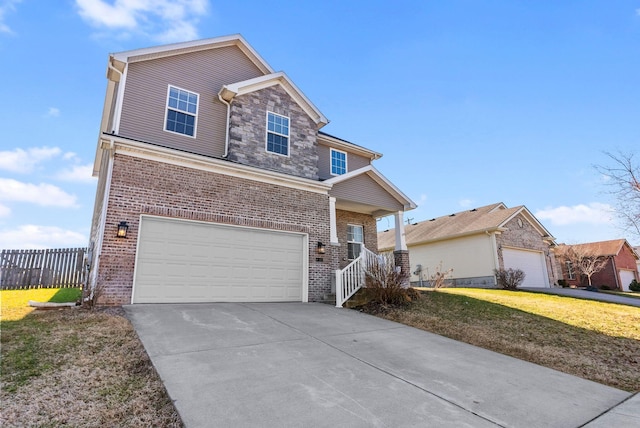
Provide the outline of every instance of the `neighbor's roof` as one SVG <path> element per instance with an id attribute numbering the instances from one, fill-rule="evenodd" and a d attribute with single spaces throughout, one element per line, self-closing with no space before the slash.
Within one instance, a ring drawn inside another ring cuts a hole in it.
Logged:
<path id="1" fill-rule="evenodd" d="M 624 239 L 617 239 L 615 240 L 603 241 L 588 243 L 569 245 L 566 246 L 575 248 L 590 254 L 592 253 L 601 256 L 614 256 L 618 255 L 625 244 L 631 249 L 633 249 L 628 242 Z"/>
<path id="2" fill-rule="evenodd" d="M 414 245 L 491 231 L 504 230 L 504 226 L 507 222 L 520 213 L 540 232 L 541 236 L 554 240 L 550 234 L 524 206 L 508 208 L 502 203 L 493 204 L 424 221 L 414 224 L 410 224 L 405 227 L 405 237 L 407 245 Z M 393 248 L 395 244 L 395 231 L 393 229 L 378 233 L 378 249 L 383 250 Z"/>

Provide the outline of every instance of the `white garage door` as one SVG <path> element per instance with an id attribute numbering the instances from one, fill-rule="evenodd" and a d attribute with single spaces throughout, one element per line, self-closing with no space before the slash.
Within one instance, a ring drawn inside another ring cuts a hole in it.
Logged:
<path id="1" fill-rule="evenodd" d="M 306 235 L 284 232 L 164 218 L 142 216 L 139 233 L 132 303 L 232 302 L 306 301 L 306 261 L 308 252 Z"/>
<path id="2" fill-rule="evenodd" d="M 629 284 L 635 279 L 634 272 L 632 271 L 625 270 L 621 270 L 620 273 L 620 279 L 623 292 L 624 291 L 630 291 Z"/>
<path id="3" fill-rule="evenodd" d="M 548 276 L 544 256 L 542 252 L 503 248 L 503 258 L 505 269 L 511 268 L 515 269 L 519 269 L 525 272 L 525 278 L 520 287 L 549 287 Z"/>

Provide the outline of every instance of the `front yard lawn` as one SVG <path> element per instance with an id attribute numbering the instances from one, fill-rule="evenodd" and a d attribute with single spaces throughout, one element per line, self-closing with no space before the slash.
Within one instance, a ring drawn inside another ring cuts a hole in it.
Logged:
<path id="1" fill-rule="evenodd" d="M 640 391 L 640 308 L 567 297 L 517 291 L 450 288 L 423 292 L 421 299 L 404 308 L 394 308 L 383 310 L 373 310 L 378 316 L 518 358 L 627 391 Z"/>
<path id="2" fill-rule="evenodd" d="M 48 290 L 0 291 L 2 313 L 0 319 L 1 342 L 0 399 L 2 406 L 0 413 L 0 426 L 34 426 L 51 427 L 60 425 L 91 427 L 116 426 L 120 427 L 135 426 L 183 426 L 178 415 L 130 323 L 123 315 L 122 309 L 97 310 L 91 311 L 79 308 L 36 310 L 27 306 L 27 300 L 48 301 L 75 301 L 79 295 L 79 289 Z"/>

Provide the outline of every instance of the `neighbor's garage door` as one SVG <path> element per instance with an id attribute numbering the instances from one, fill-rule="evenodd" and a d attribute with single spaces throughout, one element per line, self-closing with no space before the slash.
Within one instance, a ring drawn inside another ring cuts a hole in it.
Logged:
<path id="1" fill-rule="evenodd" d="M 306 237 L 300 234 L 164 218 L 141 216 L 132 303 L 215 302 L 252 302 L 303 301 L 305 282 Z"/>
<path id="2" fill-rule="evenodd" d="M 526 276 L 520 287 L 549 287 L 549 284 L 544 256 L 542 252 L 503 248 L 503 258 L 505 269 L 511 268 L 523 270 Z"/>
<path id="3" fill-rule="evenodd" d="M 630 291 L 629 287 L 631 283 L 635 278 L 634 273 L 633 271 L 625 270 L 620 270 L 619 274 L 622 288 L 623 291 Z"/>

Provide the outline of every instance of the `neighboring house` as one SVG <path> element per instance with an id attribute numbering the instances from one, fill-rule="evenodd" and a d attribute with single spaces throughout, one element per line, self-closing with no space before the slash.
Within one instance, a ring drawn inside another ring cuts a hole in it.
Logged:
<path id="1" fill-rule="evenodd" d="M 605 258 L 607 262 L 603 269 L 593 274 L 591 278 L 591 282 L 592 286 L 599 288 L 603 286 L 623 291 L 629 291 L 629 285 L 635 279 L 640 279 L 638 272 L 638 255 L 631 246 L 625 239 L 619 239 L 615 240 L 570 245 L 563 244 L 558 247 L 559 253 L 563 252 L 565 247 L 574 248 L 578 253 L 591 256 Z M 568 285 L 575 287 L 588 285 L 588 280 L 575 269 L 571 262 L 567 260 L 562 263 L 563 276 Z"/>
<path id="2" fill-rule="evenodd" d="M 531 213 L 525 206 L 508 208 L 502 203 L 493 204 L 405 226 L 406 241 L 412 265 L 412 274 L 411 281 L 413 285 L 427 284 L 429 278 L 439 266 L 444 270 L 453 269 L 451 283 L 456 286 L 467 287 L 496 287 L 494 270 L 504 268 L 522 269 L 527 275 L 521 287 L 549 287 L 556 284 L 558 275 L 553 249 L 555 245 L 554 238 Z M 390 230 L 378 233 L 378 244 L 380 252 L 394 247 L 394 231 Z"/>
<path id="3" fill-rule="evenodd" d="M 317 301 L 331 291 L 332 276 L 366 249 L 377 251 L 376 218 L 395 214 L 397 223 L 402 225 L 403 212 L 415 208 L 415 204 L 371 165 L 379 153 L 319 131 L 329 121 L 284 72 L 275 72 L 240 35 L 222 37 L 116 53 L 108 57 L 106 95 L 93 173 L 99 178 L 91 231 L 89 288 L 100 305 L 158 302 L 275 301 Z M 406 249 L 398 239 L 397 260 L 408 267 Z"/>

